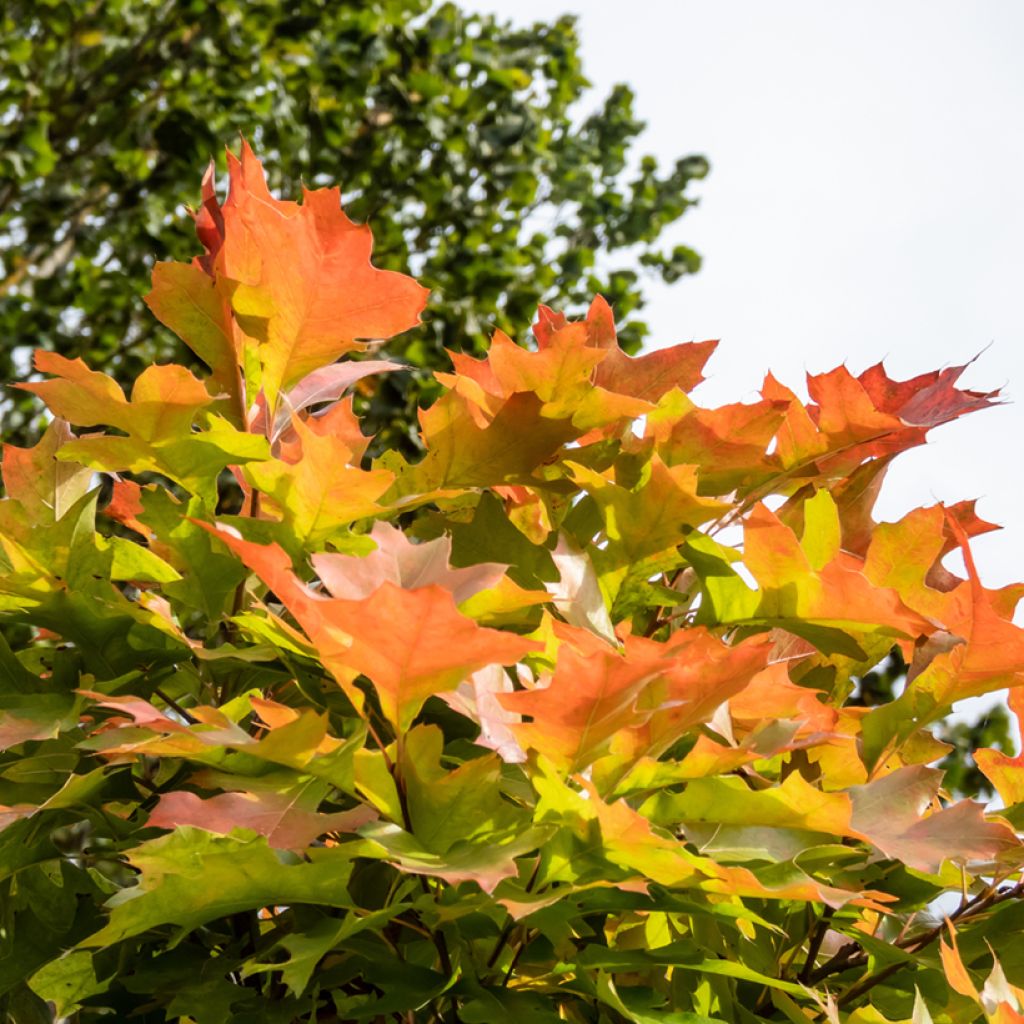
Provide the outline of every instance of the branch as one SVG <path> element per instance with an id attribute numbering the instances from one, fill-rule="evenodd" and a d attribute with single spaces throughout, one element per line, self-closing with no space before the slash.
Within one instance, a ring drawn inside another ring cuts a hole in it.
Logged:
<path id="1" fill-rule="evenodd" d="M 818 920 L 811 934 L 807 955 L 803 966 L 798 976 L 798 981 L 805 985 L 809 983 L 810 977 L 814 968 L 815 961 L 834 914 L 834 907 L 826 906 Z"/>
<path id="2" fill-rule="evenodd" d="M 1024 880 L 1002 891 L 990 886 L 948 916 L 950 920 L 961 920 L 977 917 L 997 905 L 1024 895 Z M 844 946 L 827 962 L 809 975 L 809 984 L 816 985 L 830 975 L 866 966 L 869 958 L 854 941 Z M 898 962 L 875 974 L 861 979 L 839 997 L 839 1003 L 849 1003 L 886 979 L 904 965 Z M 893 943 L 895 947 L 914 953 L 919 952 L 939 938 L 945 927 L 944 922 Z"/>

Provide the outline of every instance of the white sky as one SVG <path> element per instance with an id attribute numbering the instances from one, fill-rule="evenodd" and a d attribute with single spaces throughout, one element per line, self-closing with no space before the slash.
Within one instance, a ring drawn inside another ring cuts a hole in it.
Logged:
<path id="1" fill-rule="evenodd" d="M 702 201 L 679 222 L 669 239 L 691 245 L 705 256 L 702 272 L 671 287 L 651 283 L 646 314 L 656 345 L 715 336 L 723 341 L 697 398 L 705 403 L 752 399 L 766 369 L 796 387 L 806 371 L 823 371 L 845 361 L 855 373 L 884 357 L 890 374 L 901 378 L 968 359 L 991 344 L 962 382 L 982 390 L 1005 385 L 1005 396 L 1024 398 L 1024 0 L 720 0 L 471 0 L 466 5 L 523 23 L 568 12 L 579 14 L 585 70 L 595 87 L 592 106 L 619 80 L 634 87 L 638 114 L 649 124 L 641 148 L 667 160 L 700 152 L 711 160 L 712 174 L 693 191 Z M 897 459 L 877 510 L 883 518 L 896 518 L 914 505 L 978 497 L 980 514 L 1006 528 L 974 542 L 976 558 L 990 587 L 1024 578 L 1024 488 L 1021 449 L 1024 439 L 1024 404 L 977 413 L 932 433 L 932 444 Z"/>

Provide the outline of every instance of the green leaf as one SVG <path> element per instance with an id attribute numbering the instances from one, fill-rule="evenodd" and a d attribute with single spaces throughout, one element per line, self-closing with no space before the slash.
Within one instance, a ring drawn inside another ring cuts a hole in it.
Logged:
<path id="1" fill-rule="evenodd" d="M 128 856 L 129 863 L 140 872 L 137 884 L 116 894 L 108 903 L 111 918 L 104 928 L 80 944 L 85 948 L 102 947 L 165 925 L 172 925 L 186 932 L 217 918 L 266 906 L 308 903 L 343 908 L 352 906 L 347 884 L 352 862 L 341 849 L 311 850 L 308 863 L 279 855 L 268 847 L 266 839 L 246 832 L 221 837 L 187 826 L 134 848 Z"/>
<path id="2" fill-rule="evenodd" d="M 70 1016 L 81 1004 L 82 1000 L 107 990 L 114 978 L 107 978 L 102 981 L 97 979 L 92 953 L 84 950 L 71 950 L 62 956 L 47 963 L 29 979 L 29 986 L 39 997 L 54 1004 L 55 1013 L 60 1017 Z"/>
<path id="3" fill-rule="evenodd" d="M 482 844 L 499 843 L 524 830 L 530 816 L 503 797 L 501 789 L 502 768 L 499 758 L 494 753 L 468 761 L 451 772 L 441 766 L 443 735 L 436 726 L 421 726 L 414 727 L 403 739 L 401 764 L 413 834 L 426 850 L 443 857 L 456 843 Z"/>

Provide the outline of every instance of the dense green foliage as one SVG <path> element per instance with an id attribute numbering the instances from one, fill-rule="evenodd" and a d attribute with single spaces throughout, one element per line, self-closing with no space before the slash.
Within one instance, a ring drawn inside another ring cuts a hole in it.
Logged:
<path id="1" fill-rule="evenodd" d="M 436 402 L 420 414 L 421 458 L 389 448 L 376 458 L 346 390 L 402 368 L 382 360 L 353 360 L 369 339 L 417 333 L 427 294 L 414 279 L 370 265 L 371 236 L 340 212 L 338 190 L 309 191 L 300 204 L 272 197 L 253 153 L 244 144 L 224 200 L 208 180 L 196 224 L 203 252 L 190 263 L 158 263 L 146 305 L 207 366 L 199 378 L 177 363 L 147 366 L 129 393 L 82 361 L 37 351 L 39 376 L 19 388 L 43 401 L 54 418 L 34 447 L 4 446 L 0 538 L 0 1018 L 5 1024 L 222 1023 L 520 1024 L 817 1024 L 1019 1024 L 1024 1012 L 1024 760 L 990 749 L 971 752 L 1005 807 L 952 800 L 934 763 L 949 750 L 929 732 L 958 700 L 1010 687 L 1017 720 L 1024 720 L 1024 632 L 1011 621 L 1022 587 L 985 588 L 970 555 L 973 538 L 992 529 L 968 502 L 917 509 L 891 524 L 871 515 L 878 484 L 898 453 L 925 442 L 929 429 L 990 405 L 995 395 L 958 389 L 959 366 L 896 382 L 878 364 L 855 377 L 844 367 L 808 378 L 809 402 L 767 375 L 758 401 L 704 409 L 690 398 L 715 344 L 689 342 L 632 359 L 618 346 L 611 307 L 598 296 L 578 322 L 541 306 L 530 346 L 496 332 L 485 360 L 455 353 Z M 866 702 L 866 681 L 895 646 L 910 669 L 899 697 Z M 966 579 L 942 564 L 958 548 Z"/>
<path id="2" fill-rule="evenodd" d="M 287 194 L 331 182 L 341 184 L 353 219 L 375 218 L 377 265 L 399 269 L 412 266 L 433 292 L 425 329 L 399 341 L 391 351 L 424 371 L 383 381 L 368 413 L 387 444 L 414 445 L 416 404 L 437 393 L 429 371 L 446 365 L 443 348 L 480 353 L 495 325 L 510 331 L 528 322 L 540 300 L 580 312 L 599 289 L 625 321 L 623 345 L 634 352 L 646 329 L 633 315 L 643 302 L 637 262 L 670 282 L 700 266 L 693 250 L 658 246 L 660 236 L 688 207 L 687 185 L 708 171 L 703 157 L 687 157 L 665 172 L 635 152 L 638 123 L 628 88 L 618 87 L 598 105 L 586 88 L 573 21 L 568 18 L 520 29 L 428 0 L 103 0 L 12 0 L 0 7 L 0 334 L 0 380 L 17 378 L 35 346 L 86 359 L 128 384 L 152 361 L 182 357 L 182 351 L 142 308 L 154 252 L 185 258 L 191 245 L 182 201 L 199 202 L 181 187 L 211 155 L 221 162 L 224 142 L 243 131 L 273 161 L 274 184 Z M 22 400 L 5 427 L 12 438 L 33 407 Z"/>

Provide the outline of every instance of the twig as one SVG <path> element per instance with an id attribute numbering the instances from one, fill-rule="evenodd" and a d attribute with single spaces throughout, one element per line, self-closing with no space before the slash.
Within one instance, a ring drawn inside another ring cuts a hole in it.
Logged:
<path id="1" fill-rule="evenodd" d="M 154 689 L 154 693 L 169 707 L 185 720 L 189 724 L 197 724 L 198 720 L 193 716 L 176 701 L 169 696 L 158 687 Z"/>
<path id="2" fill-rule="evenodd" d="M 828 929 L 835 911 L 833 907 L 826 906 L 811 933 L 807 954 L 804 964 L 798 976 L 798 981 L 804 984 L 808 984 L 819 951 L 825 935 Z"/>
<path id="3" fill-rule="evenodd" d="M 975 917 L 1002 903 L 1024 895 L 1024 880 L 1000 892 L 992 885 L 948 916 L 951 921 Z M 865 966 L 868 961 L 868 954 L 852 955 L 859 948 L 856 943 L 849 943 L 819 969 L 811 973 L 809 980 L 813 986 L 829 975 Z M 903 967 L 902 963 L 892 964 L 875 974 L 863 978 L 854 984 L 837 999 L 840 1005 L 850 1003 Z M 896 942 L 894 946 L 916 954 L 939 938 L 945 927 L 945 922 Z"/>
<path id="4" fill-rule="evenodd" d="M 514 920 L 510 920 L 500 934 L 493 950 L 486 963 L 488 969 L 492 968 L 496 963 L 505 945 L 508 941 L 517 924 Z M 525 893 L 530 893 L 538 875 L 541 861 L 539 853 L 532 873 L 524 889 Z"/>

